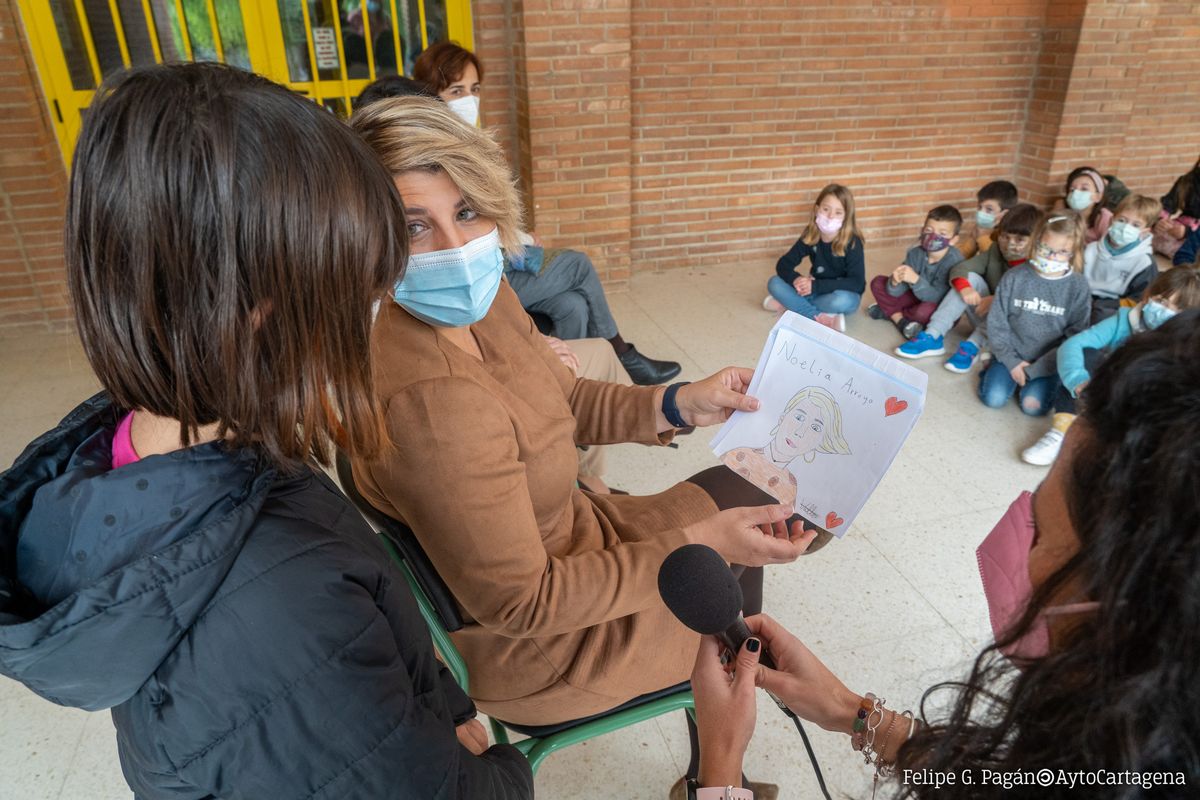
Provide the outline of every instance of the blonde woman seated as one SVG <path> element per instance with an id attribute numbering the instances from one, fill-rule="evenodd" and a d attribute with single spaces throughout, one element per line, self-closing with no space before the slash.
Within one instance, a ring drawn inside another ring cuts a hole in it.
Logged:
<path id="1" fill-rule="evenodd" d="M 374 370 L 395 451 L 378 462 L 354 464 L 356 484 L 375 507 L 409 525 L 460 605 L 468 625 L 453 636 L 471 671 L 470 693 L 484 712 L 510 722 L 541 725 L 587 716 L 687 679 L 699 638 L 676 621 L 659 599 L 656 580 L 663 558 L 683 544 L 701 541 L 741 566 L 748 607 L 761 604 L 761 565 L 793 562 L 816 536 L 787 521 L 791 511 L 719 465 L 649 497 L 594 495 L 576 488 L 576 445 L 630 442 L 658 445 L 670 442 L 676 426 L 718 424 L 735 409 L 754 411 L 759 402 L 745 394 L 752 371 L 730 367 L 702 381 L 667 388 L 628 386 L 576 378 L 541 337 L 502 276 L 501 247 L 517 247 L 521 205 L 501 150 L 486 133 L 462 122 L 437 101 L 408 97 L 376 102 L 360 110 L 350 121 L 391 171 L 403 203 L 413 253 L 392 302 L 380 309 L 373 333 Z"/>
<path id="2" fill-rule="evenodd" d="M 813 386 L 802 389 L 789 400 L 776 426 L 771 432 L 772 439 L 760 448 L 742 447 L 727 451 L 722 460 L 731 470 L 765 491 L 780 502 L 792 506 L 797 497 L 797 480 L 790 467 L 798 458 L 811 465 L 819 453 L 846 455 L 851 452 L 842 434 L 842 414 L 835 399 L 825 388 Z"/>

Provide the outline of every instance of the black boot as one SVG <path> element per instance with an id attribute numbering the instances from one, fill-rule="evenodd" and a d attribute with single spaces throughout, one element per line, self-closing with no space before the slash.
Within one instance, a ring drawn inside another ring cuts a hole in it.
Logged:
<path id="1" fill-rule="evenodd" d="M 671 361 L 661 361 L 648 358 L 637 351 L 635 347 L 630 343 L 627 350 L 619 356 L 619 360 L 635 384 L 642 385 L 653 385 L 665 383 L 676 376 L 681 372 L 681 365 Z"/>

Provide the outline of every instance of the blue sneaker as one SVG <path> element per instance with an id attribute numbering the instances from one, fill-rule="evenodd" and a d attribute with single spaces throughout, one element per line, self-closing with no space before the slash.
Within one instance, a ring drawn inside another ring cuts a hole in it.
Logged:
<path id="1" fill-rule="evenodd" d="M 911 359 L 916 359 L 941 355 L 945 352 L 942 336 L 933 336 L 922 330 L 915 338 L 896 348 L 894 352 L 899 356 Z"/>
<path id="2" fill-rule="evenodd" d="M 969 341 L 964 341 L 959 346 L 956 352 L 943 366 L 949 371 L 961 374 L 966 373 L 970 370 L 979 354 L 979 349 L 975 344 Z"/>

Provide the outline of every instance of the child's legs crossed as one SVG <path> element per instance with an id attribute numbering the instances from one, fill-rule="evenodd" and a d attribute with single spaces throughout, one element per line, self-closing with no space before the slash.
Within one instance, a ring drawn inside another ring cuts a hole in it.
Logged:
<path id="1" fill-rule="evenodd" d="M 915 321 L 924 325 L 928 323 L 938 307 L 938 303 L 930 302 L 918 301 L 908 307 L 901 312 L 904 318 L 910 320 Z"/>
<path id="2" fill-rule="evenodd" d="M 831 314 L 847 314 L 852 313 L 858 308 L 861 298 L 860 294 L 844 290 L 834 290 L 826 293 L 810 295 L 807 299 L 822 313 Z"/>
<path id="3" fill-rule="evenodd" d="M 979 394 L 980 400 L 990 408 L 1001 408 L 1012 396 L 1017 386 L 1008 369 L 997 358 L 980 376 Z"/>
<path id="4" fill-rule="evenodd" d="M 810 301 L 810 297 L 801 296 L 791 285 L 777 275 L 771 277 L 768 282 L 768 290 L 770 295 L 782 305 L 789 310 L 809 318 L 813 318 L 820 312 L 819 308 Z"/>
<path id="5" fill-rule="evenodd" d="M 870 282 L 870 289 L 876 303 L 881 311 L 887 316 L 903 312 L 908 308 L 918 302 L 913 294 L 907 288 L 902 295 L 894 296 L 888 292 L 888 278 L 884 276 L 878 276 Z"/>

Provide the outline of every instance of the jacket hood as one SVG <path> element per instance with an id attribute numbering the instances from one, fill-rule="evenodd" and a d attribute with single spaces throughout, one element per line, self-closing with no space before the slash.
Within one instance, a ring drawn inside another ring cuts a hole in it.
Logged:
<path id="1" fill-rule="evenodd" d="M 102 393 L 75 409 L 58 427 L 32 442 L 9 470 L 0 475 L 0 674 L 14 678 L 54 703 L 92 710 L 108 708 L 128 700 L 150 677 L 216 595 L 250 531 L 276 476 L 252 450 L 229 451 L 216 442 L 144 459 L 116 470 L 111 468 L 111 445 L 119 414 Z"/>
<path id="2" fill-rule="evenodd" d="M 1130 247 L 1128 251 L 1113 253 L 1106 234 L 1098 243 L 1100 256 L 1108 261 L 1121 262 L 1127 261 L 1144 262 L 1148 256 L 1152 259 L 1153 245 L 1153 236 L 1147 236 L 1140 239 Z"/>

